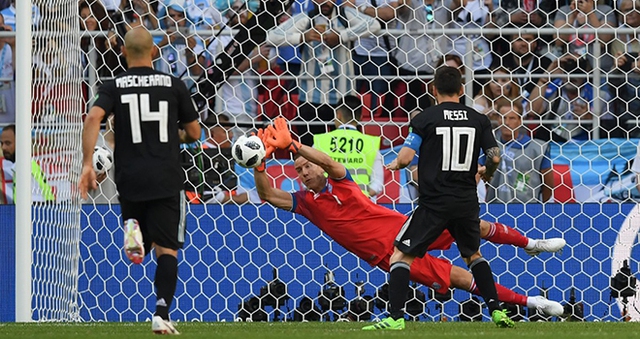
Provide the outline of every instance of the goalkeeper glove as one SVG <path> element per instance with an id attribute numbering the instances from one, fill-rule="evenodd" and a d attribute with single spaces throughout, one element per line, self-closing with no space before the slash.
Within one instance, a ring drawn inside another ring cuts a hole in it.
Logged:
<path id="1" fill-rule="evenodd" d="M 253 135 L 257 135 L 262 141 L 264 145 L 266 152 L 266 153 L 261 164 L 256 167 L 255 166 L 255 170 L 261 172 L 265 171 L 266 167 L 266 159 L 270 158 L 272 154 L 275 150 L 275 147 L 268 143 L 268 139 L 271 137 L 271 133 L 267 130 L 263 130 L 261 127 L 259 130 L 258 128 L 257 134 L 253 133 L 251 134 Z"/>
<path id="2" fill-rule="evenodd" d="M 290 130 L 285 119 L 280 117 L 279 117 L 274 120 L 274 124 L 267 127 L 267 132 L 272 135 L 265 140 L 272 146 L 281 149 L 287 149 L 294 154 L 296 154 L 302 146 L 299 142 L 292 139 Z"/>

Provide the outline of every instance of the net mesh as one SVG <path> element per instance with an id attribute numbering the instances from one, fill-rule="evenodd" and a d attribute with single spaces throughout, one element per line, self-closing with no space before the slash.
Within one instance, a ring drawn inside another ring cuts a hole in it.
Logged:
<path id="1" fill-rule="evenodd" d="M 35 161 L 32 167 L 33 235 L 33 319 L 39 320 L 79 321 L 78 292 L 78 272 L 80 233 L 80 208 L 79 197 L 73 188 L 79 172 L 78 156 L 80 149 L 82 122 L 81 115 L 83 111 L 82 94 L 80 36 L 76 17 L 77 2 L 73 0 L 61 0 L 53 3 L 33 1 L 33 80 L 32 119 L 33 157 Z M 7 14 L 3 13 L 8 23 Z"/>
<path id="2" fill-rule="evenodd" d="M 611 299 L 611 279 L 627 261 L 631 274 L 637 272 L 637 212 L 633 202 L 640 196 L 632 166 L 638 142 L 637 103 L 639 43 L 632 31 L 640 17 L 634 1 L 600 2 L 591 9 L 554 1 L 412 1 L 403 7 L 392 1 L 377 1 L 379 19 L 372 19 L 372 1 L 355 0 L 354 8 L 333 12 L 350 20 L 306 19 L 298 14 L 313 12 L 313 1 L 297 1 L 282 15 L 257 1 L 185 0 L 112 2 L 59 0 L 54 3 L 36 3 L 41 13 L 35 48 L 43 63 L 34 65 L 36 142 L 49 182 L 56 182 L 56 203 L 39 205 L 34 216 L 35 271 L 34 310 L 38 319 L 91 320 L 142 320 L 151 318 L 154 259 L 140 266 L 128 266 L 121 250 L 122 231 L 112 171 L 86 206 L 78 223 L 76 197 L 69 178 L 78 162 L 71 161 L 79 148 L 80 114 L 101 83 L 127 68 L 121 54 L 123 33 L 139 24 L 151 29 L 160 51 L 154 67 L 182 78 L 191 90 L 207 128 L 200 143 L 184 147 L 183 160 L 189 196 L 188 237 L 181 259 L 173 320 L 242 320 L 367 319 L 385 314 L 385 273 L 364 263 L 299 216 L 259 203 L 251 172 L 234 165 L 228 150 L 232 141 L 279 116 L 288 118 L 301 141 L 312 145 L 314 136 L 333 128 L 336 106 L 343 95 L 354 94 L 362 111 L 359 123 L 362 132 L 379 138 L 379 152 L 383 163 L 391 162 L 408 134 L 410 115 L 434 104 L 432 73 L 442 63 L 460 68 L 465 80 L 465 102 L 488 116 L 506 145 L 505 158 L 492 183 L 480 186 L 483 219 L 502 222 L 533 238 L 564 237 L 568 244 L 562 255 L 527 256 L 521 248 L 487 243 L 482 246 L 499 283 L 530 296 L 542 294 L 569 305 L 579 305 L 586 320 L 618 320 L 626 313 L 638 320 L 634 297 Z M 458 290 L 450 296 L 435 295 L 419 285 L 406 310 L 422 320 L 461 319 L 470 294 Z M 372 192 L 377 202 L 408 214 L 416 197 L 411 171 L 378 170 L 381 186 Z M 277 153 L 266 168 L 275 186 L 291 192 L 303 188 L 287 153 Z M 250 43 L 234 52 L 224 48 L 260 14 L 280 25 L 264 37 L 254 31 L 238 44 Z M 506 142 L 517 131 L 516 138 L 534 138 L 526 149 Z M 455 248 L 439 254 L 464 267 Z M 113 147 L 108 124 L 98 143 Z M 224 81 L 225 61 L 238 57 Z M 308 43 L 298 49 L 301 34 Z M 79 223 L 83 231 L 78 252 Z M 535 321 L 535 310 L 524 317 Z M 79 39 L 77 12 L 83 34 Z M 396 19 L 381 25 L 387 15 Z"/>

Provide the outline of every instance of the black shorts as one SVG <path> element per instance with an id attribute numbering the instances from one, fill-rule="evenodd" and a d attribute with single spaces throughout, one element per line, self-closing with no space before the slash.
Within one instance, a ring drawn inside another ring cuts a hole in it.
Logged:
<path id="1" fill-rule="evenodd" d="M 123 221 L 132 218 L 137 220 L 140 226 L 143 237 L 145 250 L 145 254 L 149 253 L 153 243 L 163 247 L 176 250 L 183 247 L 185 236 L 185 211 L 186 207 L 185 203 L 184 192 L 180 192 L 180 194 L 173 197 L 146 201 L 129 201 L 121 197 L 119 197 Z"/>
<path id="2" fill-rule="evenodd" d="M 478 216 L 479 205 L 475 214 L 470 210 L 466 217 L 455 215 L 444 215 L 440 213 L 432 211 L 420 205 L 407 220 L 396 237 L 395 246 L 404 253 L 419 257 L 423 257 L 426 253 L 430 245 L 447 229 L 455 240 L 462 257 L 466 259 L 478 251 L 480 244 L 480 220 Z"/>

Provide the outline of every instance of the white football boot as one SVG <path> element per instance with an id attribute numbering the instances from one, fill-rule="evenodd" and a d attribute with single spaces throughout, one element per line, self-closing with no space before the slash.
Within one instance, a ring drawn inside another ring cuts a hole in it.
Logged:
<path id="1" fill-rule="evenodd" d="M 536 310 L 544 315 L 549 316 L 561 316 L 564 312 L 564 307 L 559 303 L 555 301 L 549 300 L 542 296 L 530 297 L 535 299 L 536 306 Z"/>
<path id="2" fill-rule="evenodd" d="M 548 252 L 552 253 L 554 252 L 558 252 L 562 250 L 566 244 L 565 240 L 561 238 L 552 238 L 548 239 L 537 239 L 534 244 L 533 248 L 529 249 L 525 248 L 524 252 L 531 256 L 536 256 L 544 252 Z"/>
<path id="3" fill-rule="evenodd" d="M 163 319 L 159 316 L 154 316 L 152 320 L 152 331 L 156 334 L 174 335 L 178 335 L 180 334 L 175 328 L 171 322 Z"/>
<path id="4" fill-rule="evenodd" d="M 145 251 L 143 242 L 143 238 L 137 219 L 129 219 L 124 222 L 124 251 L 128 259 L 135 264 L 140 264 L 144 259 Z"/>

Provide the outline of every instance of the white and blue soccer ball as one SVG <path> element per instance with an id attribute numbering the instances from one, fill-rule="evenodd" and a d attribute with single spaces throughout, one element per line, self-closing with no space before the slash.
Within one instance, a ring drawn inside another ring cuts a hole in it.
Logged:
<path id="1" fill-rule="evenodd" d="M 98 174 L 103 174 L 110 170 L 113 165 L 113 157 L 112 152 L 108 149 L 104 147 L 100 146 L 96 146 L 94 149 L 93 158 L 93 167 L 97 175 Z"/>
<path id="2" fill-rule="evenodd" d="M 240 136 L 234 143 L 232 146 L 232 155 L 237 164 L 246 168 L 255 168 L 261 164 L 266 154 L 266 149 L 261 139 L 256 136 Z"/>

